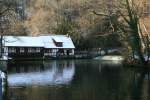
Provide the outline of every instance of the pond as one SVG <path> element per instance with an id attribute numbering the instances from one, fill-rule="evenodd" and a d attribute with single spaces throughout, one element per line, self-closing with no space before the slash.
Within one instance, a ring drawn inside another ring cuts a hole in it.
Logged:
<path id="1" fill-rule="evenodd" d="M 150 100 L 150 79 L 149 72 L 141 71 L 141 69 L 135 69 L 123 67 L 122 64 L 116 61 L 109 61 L 89 60 L 51 60 L 53 61 L 30 62 L 8 62 L 7 66 L 8 70 L 8 77 L 7 86 L 3 95 L 3 100 Z"/>

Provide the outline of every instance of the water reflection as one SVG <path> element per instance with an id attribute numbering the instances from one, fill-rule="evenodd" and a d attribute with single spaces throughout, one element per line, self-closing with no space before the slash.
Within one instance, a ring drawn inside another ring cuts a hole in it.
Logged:
<path id="1" fill-rule="evenodd" d="M 149 85 L 150 81 L 150 69 L 145 68 L 142 68 L 134 70 L 134 77 L 133 81 L 130 86 L 131 87 L 130 92 L 131 93 L 130 96 L 131 94 L 130 99 L 133 100 L 150 100 L 150 83 Z"/>
<path id="2" fill-rule="evenodd" d="M 101 62 L 98 60 L 74 60 L 76 61 L 68 60 L 64 61 L 60 61 L 38 62 L 24 62 L 12 63 L 8 63 L 8 86 L 6 94 L 8 98 L 3 100 L 150 100 L 150 73 L 149 69 L 129 68 L 123 67 L 120 63 L 117 64 L 113 62 Z"/>
<path id="3" fill-rule="evenodd" d="M 8 64 L 8 71 L 9 69 L 8 78 L 8 85 L 11 86 L 37 86 L 54 85 L 65 84 L 69 84 L 69 83 L 72 79 L 74 75 L 75 70 L 73 61 L 68 61 L 70 62 L 64 61 L 60 62 L 54 61 L 50 62 L 39 63 L 37 64 L 36 62 L 31 64 L 28 62 L 27 62 L 23 64 L 19 63 L 15 64 Z"/>

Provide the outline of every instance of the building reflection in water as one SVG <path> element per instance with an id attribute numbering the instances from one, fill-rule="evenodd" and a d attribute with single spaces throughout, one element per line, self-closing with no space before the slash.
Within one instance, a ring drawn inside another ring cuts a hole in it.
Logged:
<path id="1" fill-rule="evenodd" d="M 21 63 L 17 63 L 11 64 L 13 63 L 8 63 L 8 86 L 33 86 L 31 85 L 37 86 L 54 85 L 61 85 L 69 84 L 73 78 L 75 71 L 74 62 L 72 61 L 53 61 L 49 62 L 40 62 L 42 63 L 36 62 L 32 63 L 28 62 Z"/>
<path id="2" fill-rule="evenodd" d="M 71 61 L 62 61 L 38 62 L 34 62 L 36 63 L 30 62 L 21 62 L 12 64 L 8 64 L 8 86 L 7 90 L 5 94 L 7 99 L 3 99 L 6 100 L 150 100 L 150 69 L 128 68 L 121 65 L 113 65 L 113 63 L 101 62 L 97 61 L 81 60 L 73 61 L 69 60 Z"/>

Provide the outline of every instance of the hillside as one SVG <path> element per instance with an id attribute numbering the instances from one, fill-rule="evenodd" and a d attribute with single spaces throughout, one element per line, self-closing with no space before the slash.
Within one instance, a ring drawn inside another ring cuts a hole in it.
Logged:
<path id="1" fill-rule="evenodd" d="M 28 35 L 50 34 L 66 34 L 70 35 L 77 44 L 82 43 L 83 46 L 83 42 L 88 43 L 86 42 L 97 44 L 95 41 L 98 37 L 96 36 L 100 36 L 109 33 L 111 33 L 112 28 L 111 30 L 110 20 L 104 16 L 99 16 L 93 13 L 93 11 L 100 13 L 107 14 L 114 13 L 112 12 L 116 10 L 116 5 L 118 4 L 118 0 L 14 0 L 14 5 L 16 5 L 15 9 L 17 17 L 17 20 L 15 17 L 15 20 L 13 24 L 11 24 L 11 28 L 6 28 L 10 30 L 3 32 L 5 33 L 2 34 L 6 34 Z M 147 31 L 149 32 L 150 28 L 149 16 L 145 16 L 147 17 L 143 17 L 142 23 L 143 22 L 145 26 Z M 117 37 L 112 36 L 108 37 L 102 37 L 100 40 L 98 39 L 99 42 L 101 39 L 103 42 L 100 44 L 104 44 L 104 42 L 112 40 L 116 40 Z M 142 2 L 143 6 L 141 8 L 147 11 L 149 5 L 148 3 L 146 7 L 144 2 Z M 82 41 L 83 39 L 84 37 L 84 41 Z M 145 32 L 145 28 L 144 31 L 142 32 Z"/>
<path id="2" fill-rule="evenodd" d="M 16 5 L 17 5 L 16 9 L 17 13 L 21 16 L 17 16 L 23 18 L 23 22 L 22 20 L 17 21 L 13 27 L 13 32 L 21 32 L 23 28 L 24 29 L 26 30 L 28 34 L 32 35 L 43 34 L 55 33 L 55 30 L 57 30 L 59 25 L 63 23 L 64 20 L 67 20 L 69 22 L 74 22 L 72 23 L 76 25 L 77 32 L 81 32 L 84 34 L 89 33 L 89 29 L 92 29 L 94 24 L 95 25 L 99 24 L 100 17 L 92 13 L 93 10 L 100 11 L 104 11 L 105 7 L 105 3 L 103 1 L 97 0 L 20 0 L 15 0 L 17 1 Z M 97 26 L 100 27 L 102 26 Z"/>

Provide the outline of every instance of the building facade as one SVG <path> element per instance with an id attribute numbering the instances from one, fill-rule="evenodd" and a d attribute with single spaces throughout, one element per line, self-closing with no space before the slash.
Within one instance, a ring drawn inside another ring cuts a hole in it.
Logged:
<path id="1" fill-rule="evenodd" d="M 6 59 L 14 59 L 18 58 L 19 59 L 25 58 L 30 58 L 45 59 L 54 58 L 66 56 L 70 56 L 74 55 L 74 51 L 75 47 L 70 37 L 63 35 L 53 35 L 49 36 L 38 36 L 34 37 L 30 36 L 4 36 L 3 39 L 3 58 Z"/>

